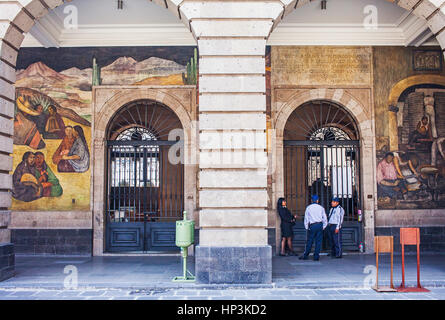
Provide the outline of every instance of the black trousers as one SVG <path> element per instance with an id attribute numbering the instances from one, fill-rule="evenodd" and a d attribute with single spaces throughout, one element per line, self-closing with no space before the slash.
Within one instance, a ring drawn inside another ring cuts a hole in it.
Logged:
<path id="1" fill-rule="evenodd" d="M 340 227 L 338 234 L 337 232 L 336 234 L 335 232 L 337 225 L 335 224 L 329 224 L 328 227 L 328 232 L 329 238 L 331 245 L 331 255 L 334 256 L 338 257 L 342 256 L 342 246 L 341 235 L 342 231 Z"/>
<path id="2" fill-rule="evenodd" d="M 304 255 L 306 258 L 309 254 L 312 248 L 313 243 L 315 242 L 314 259 L 319 259 L 319 255 L 321 248 L 323 236 L 323 224 L 321 223 L 317 223 L 310 226 L 309 225 L 308 236 Z"/>

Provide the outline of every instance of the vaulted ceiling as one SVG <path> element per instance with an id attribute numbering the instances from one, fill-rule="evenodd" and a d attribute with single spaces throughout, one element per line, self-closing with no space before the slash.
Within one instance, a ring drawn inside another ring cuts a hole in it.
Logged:
<path id="1" fill-rule="evenodd" d="M 92 1 L 74 0 L 59 7 L 38 21 L 25 38 L 23 46 L 42 46 L 49 47 L 72 46 L 86 46 L 195 45 L 196 43 L 188 28 L 166 9 L 148 0 L 123 0 L 123 9 L 117 9 L 117 0 L 96 0 Z M 299 8 L 287 16 L 272 33 L 268 41 L 268 45 L 416 45 L 433 45 L 437 43 L 425 22 L 391 2 L 380 0 L 327 0 L 327 10 L 321 10 L 320 0 L 315 0 L 308 4 Z M 364 21 L 368 21 L 371 11 L 377 13 L 377 28 L 364 28 Z M 66 26 L 65 21 L 72 22 L 73 13 L 78 19 L 78 27 L 74 29 Z"/>

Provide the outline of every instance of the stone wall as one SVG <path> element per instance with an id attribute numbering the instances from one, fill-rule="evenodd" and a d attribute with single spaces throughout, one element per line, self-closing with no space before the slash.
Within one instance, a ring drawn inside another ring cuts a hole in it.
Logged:
<path id="1" fill-rule="evenodd" d="M 11 240 L 15 247 L 15 254 L 46 255 L 92 255 L 92 216 L 91 212 L 67 212 L 63 211 L 59 212 L 53 211 L 46 212 L 38 211 L 39 212 L 27 211 L 22 212 L 16 211 L 11 212 L 11 222 L 10 226 L 11 234 Z"/>
<path id="2" fill-rule="evenodd" d="M 1 281 L 5 280 L 14 276 L 15 272 L 15 262 L 14 245 L 11 243 L 0 243 L 0 281 Z"/>
<path id="3" fill-rule="evenodd" d="M 92 249 L 93 240 L 92 242 L 93 229 L 37 229 L 11 229 L 11 240 L 14 244 L 15 252 L 17 254 L 36 255 L 81 255 L 92 256 L 93 247 Z"/>

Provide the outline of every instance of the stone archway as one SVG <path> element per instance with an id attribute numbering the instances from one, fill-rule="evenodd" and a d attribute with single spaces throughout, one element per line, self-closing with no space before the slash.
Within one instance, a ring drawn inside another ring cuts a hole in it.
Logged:
<path id="1" fill-rule="evenodd" d="M 96 155 L 92 161 L 91 182 L 92 180 L 91 193 L 91 199 L 93 215 L 93 255 L 102 255 L 104 252 L 104 206 L 105 196 L 104 192 L 105 188 L 104 174 L 105 166 L 105 144 L 108 125 L 116 113 L 123 106 L 138 100 L 148 100 L 161 103 L 171 109 L 179 119 L 184 131 L 184 154 L 187 155 L 196 147 L 196 135 L 193 129 L 193 119 L 194 113 L 191 112 L 194 108 L 196 91 L 194 87 L 178 87 L 174 88 L 150 87 L 138 87 L 130 86 L 126 87 L 112 86 L 94 88 L 93 95 L 93 116 L 92 153 Z M 192 163 L 185 163 L 184 168 L 184 184 L 185 188 L 184 199 L 184 207 L 186 211 L 192 213 L 191 218 L 196 218 L 195 214 L 196 208 L 196 165 Z M 188 96 L 189 100 L 183 99 Z"/>
<path id="2" fill-rule="evenodd" d="M 343 89 L 308 89 L 300 90 L 296 89 L 294 93 L 280 107 L 272 121 L 272 125 L 275 132 L 272 143 L 272 164 L 274 169 L 273 173 L 274 181 L 272 188 L 273 199 L 283 196 L 284 192 L 283 147 L 284 129 L 288 119 L 292 112 L 305 103 L 316 100 L 330 101 L 338 104 L 348 111 L 357 124 L 360 138 L 361 158 L 361 179 L 363 200 L 362 200 L 365 219 L 365 224 L 364 228 L 367 253 L 373 251 L 374 224 L 374 196 L 376 192 L 376 187 L 374 182 L 375 170 L 375 144 L 373 122 L 373 114 L 367 110 L 363 104 L 349 92 Z M 364 195 L 372 195 L 370 200 Z"/>

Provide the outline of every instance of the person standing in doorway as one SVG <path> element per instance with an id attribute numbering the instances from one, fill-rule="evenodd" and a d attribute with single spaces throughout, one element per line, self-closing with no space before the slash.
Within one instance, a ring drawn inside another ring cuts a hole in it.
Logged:
<path id="1" fill-rule="evenodd" d="M 342 258 L 342 252 L 341 233 L 342 225 L 345 213 L 344 210 L 340 205 L 340 201 L 338 197 L 334 197 L 331 202 L 331 208 L 328 217 L 328 234 L 330 239 L 331 245 L 331 258 Z"/>
<path id="2" fill-rule="evenodd" d="M 305 250 L 302 256 L 299 257 L 300 260 L 307 260 L 312 247 L 313 242 L 315 241 L 314 261 L 318 261 L 322 243 L 323 235 L 323 231 L 327 226 L 327 219 L 325 210 L 319 203 L 319 199 L 318 195 L 313 195 L 311 199 L 312 199 L 312 203 L 306 209 L 304 219 L 304 224 L 305 228 L 308 232 L 308 236 Z"/>
<path id="3" fill-rule="evenodd" d="M 286 205 L 286 200 L 283 198 L 279 198 L 277 205 L 277 210 L 281 219 L 281 237 L 282 235 L 281 242 L 281 247 L 280 256 L 286 256 L 286 243 L 290 251 L 289 255 L 296 255 L 292 248 L 292 242 L 293 232 L 292 228 L 295 223 L 295 218 L 288 209 Z"/>

